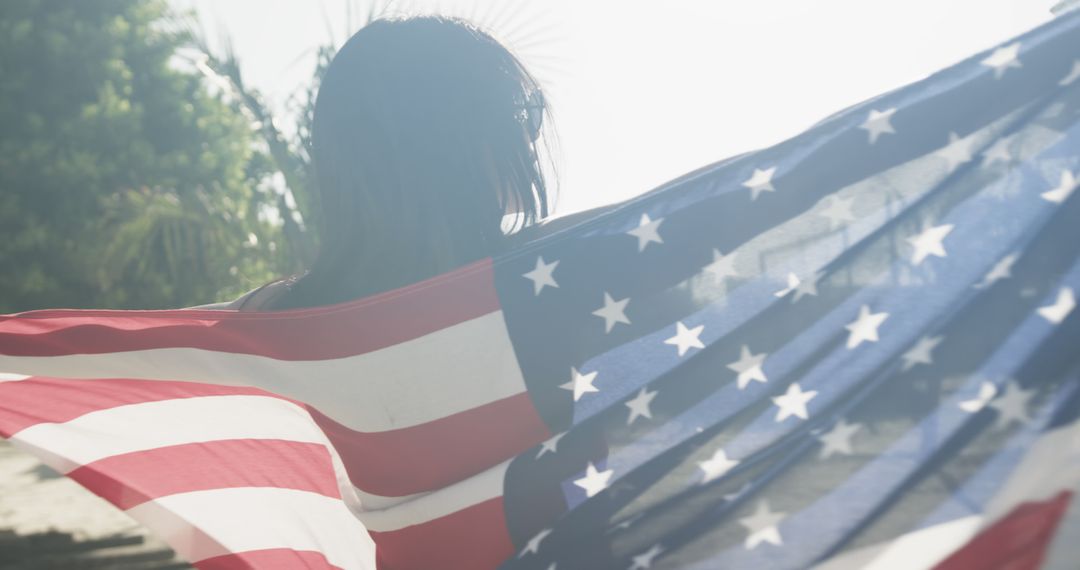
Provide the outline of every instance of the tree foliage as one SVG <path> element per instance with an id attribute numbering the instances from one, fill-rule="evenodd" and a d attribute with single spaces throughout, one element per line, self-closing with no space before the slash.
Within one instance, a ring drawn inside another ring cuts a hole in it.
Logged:
<path id="1" fill-rule="evenodd" d="M 0 312 L 59 306 L 134 308 L 177 307 L 228 298 L 295 267 L 281 243 L 282 229 L 264 214 L 279 207 L 280 196 L 264 183 L 278 168 L 258 130 L 242 107 L 244 103 L 212 88 L 204 74 L 178 60 L 176 51 L 190 42 L 190 35 L 172 21 L 163 0 L 21 0 L 0 6 L 0 204 Z"/>
<path id="2" fill-rule="evenodd" d="M 336 51 L 330 45 L 317 48 L 315 69 L 309 85 L 290 99 L 289 106 L 296 119 L 296 132 L 291 140 L 281 132 L 269 107 L 260 93 L 245 83 L 240 63 L 230 43 L 226 41 L 223 55 L 215 54 L 201 34 L 193 33 L 198 50 L 197 67 L 223 87 L 238 101 L 258 133 L 266 151 L 266 156 L 280 176 L 275 206 L 282 224 L 282 240 L 292 264 L 291 271 L 296 272 L 308 267 L 318 247 L 316 228 L 320 209 L 313 166 L 309 152 L 316 95 L 323 75 Z"/>

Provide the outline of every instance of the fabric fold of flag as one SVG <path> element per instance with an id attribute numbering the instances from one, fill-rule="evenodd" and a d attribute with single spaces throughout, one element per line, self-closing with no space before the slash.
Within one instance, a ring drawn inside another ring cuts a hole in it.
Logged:
<path id="1" fill-rule="evenodd" d="M 143 522 L 199 568 L 476 569 L 711 568 L 1073 568 L 1080 548 L 1080 313 L 1076 309 L 1080 282 L 1080 13 L 1072 13 L 918 82 L 837 113 L 788 142 L 716 163 L 594 217 L 505 254 L 402 289 L 338 305 L 280 312 L 51 310 L 0 316 L 0 434 Z"/>

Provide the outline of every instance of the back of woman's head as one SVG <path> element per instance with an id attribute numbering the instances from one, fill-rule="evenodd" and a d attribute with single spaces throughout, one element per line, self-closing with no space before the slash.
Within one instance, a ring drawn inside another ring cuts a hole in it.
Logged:
<path id="1" fill-rule="evenodd" d="M 517 211 L 519 223 L 528 224 L 548 214 L 546 191 L 535 142 L 544 104 L 537 83 L 509 51 L 485 33 L 461 21 L 437 17 L 416 18 L 374 21 L 356 33 L 338 52 L 322 80 L 315 106 L 311 150 L 321 202 L 321 251 L 308 273 L 275 305 L 279 308 L 330 304 L 406 285 L 498 252 L 505 240 L 501 227 L 504 214 Z"/>

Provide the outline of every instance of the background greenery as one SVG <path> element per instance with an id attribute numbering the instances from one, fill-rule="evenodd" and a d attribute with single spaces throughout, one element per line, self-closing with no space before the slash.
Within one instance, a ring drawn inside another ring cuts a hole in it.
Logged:
<path id="1" fill-rule="evenodd" d="M 290 140 L 281 134 L 258 93 L 244 87 L 240 66 L 230 49 L 223 55 L 210 54 L 189 16 L 170 14 L 164 0 L 22 0 L 0 4 L 0 212 L 0 313 L 50 307 L 169 308 L 229 299 L 268 280 L 300 270 L 314 250 L 315 203 L 306 148 L 313 96 L 320 75 L 334 52 L 322 48 L 312 88 L 296 95 L 297 134 Z"/>

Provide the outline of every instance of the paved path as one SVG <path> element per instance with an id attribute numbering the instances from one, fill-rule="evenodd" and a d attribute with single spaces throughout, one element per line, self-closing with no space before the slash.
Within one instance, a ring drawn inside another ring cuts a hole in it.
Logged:
<path id="1" fill-rule="evenodd" d="M 31 456 L 0 439 L 0 569 L 23 570 L 50 568 L 153 569 L 158 570 L 190 567 L 177 561 L 170 549 L 133 519 L 68 478 L 61 476 Z"/>

